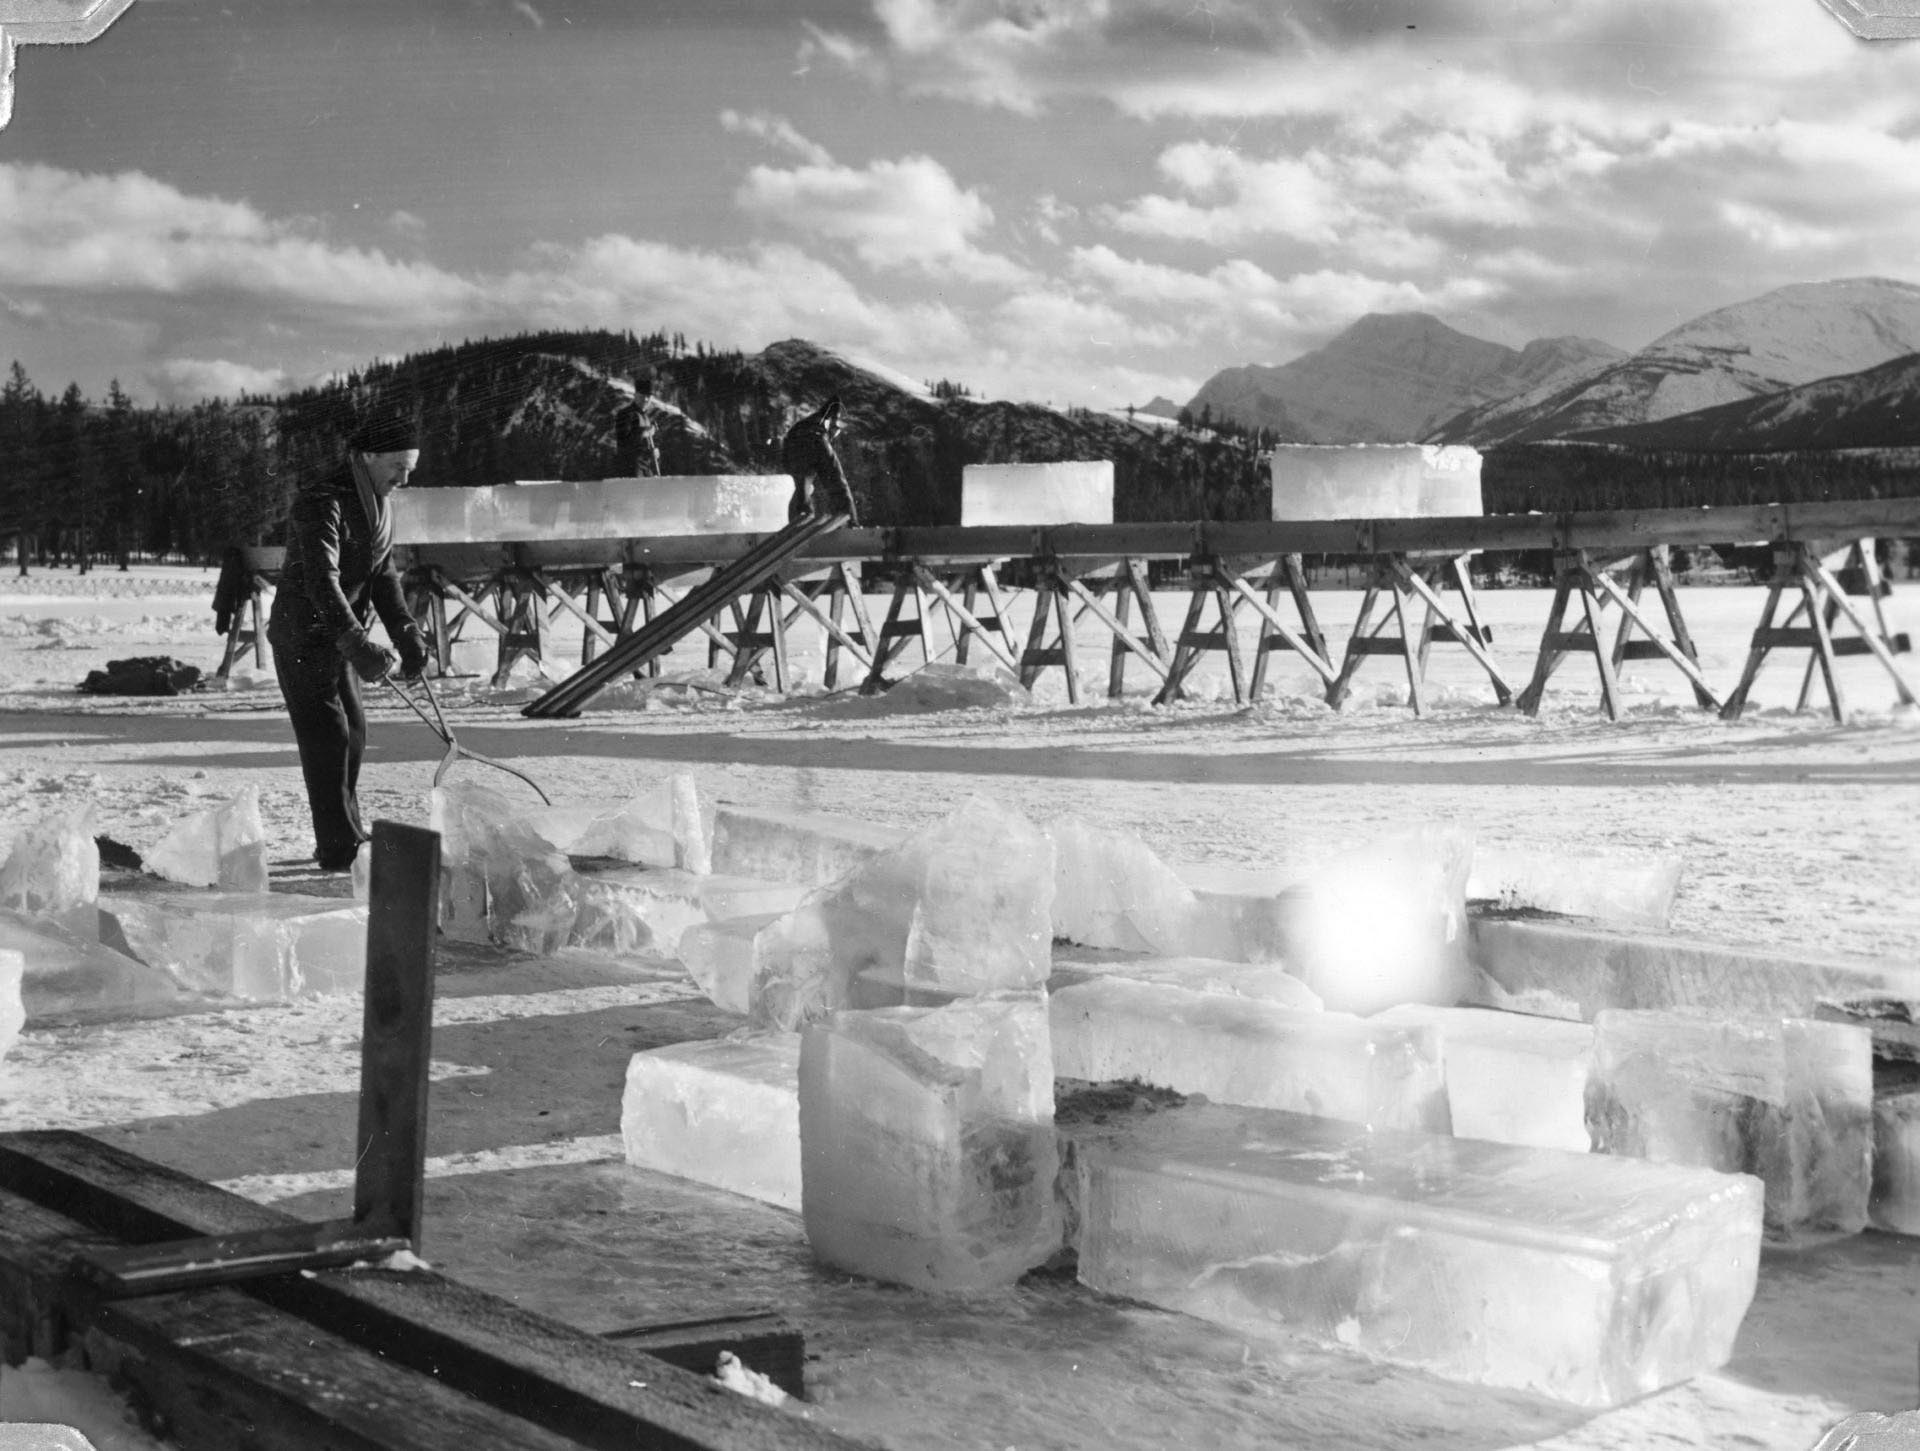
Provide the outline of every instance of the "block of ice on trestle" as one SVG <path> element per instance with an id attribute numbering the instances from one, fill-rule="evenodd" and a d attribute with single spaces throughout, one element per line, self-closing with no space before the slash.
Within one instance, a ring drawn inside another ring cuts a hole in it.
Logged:
<path id="1" fill-rule="evenodd" d="M 569 943 L 578 909 L 579 881 L 567 858 L 532 825 L 535 809 L 474 783 L 454 781 L 431 792 L 430 827 L 441 834 L 441 928 L 448 936 L 467 941 L 491 941 L 539 955 L 550 955 Z"/>
<path id="2" fill-rule="evenodd" d="M 1080 817 L 1068 814 L 1052 821 L 1046 829 L 1054 850 L 1053 930 L 1057 937 L 1086 946 L 1144 953 L 1180 953 L 1190 951 L 1188 940 L 1197 901 L 1192 891 L 1167 864 L 1133 833 L 1098 826 Z"/>
<path id="3" fill-rule="evenodd" d="M 4 1057 L 18 1037 L 25 1021 L 25 1010 L 23 994 L 24 958 L 18 950 L 0 948 L 0 1060 Z"/>
<path id="4" fill-rule="evenodd" d="M 711 848 L 694 777 L 680 772 L 619 805 L 560 805 L 528 812 L 526 822 L 558 849 L 572 856 L 614 859 L 642 865 L 699 872 L 710 871 Z"/>
<path id="5" fill-rule="evenodd" d="M 34 824 L 15 838 L 0 870 L 0 909 L 54 922 L 87 938 L 96 934 L 97 918 L 94 908 L 99 888 L 100 860 L 94 836 L 94 813 L 90 804 L 75 811 Z"/>
<path id="6" fill-rule="evenodd" d="M 775 532 L 784 527 L 793 484 L 786 475 L 697 475 L 550 482 L 530 481 L 495 486 L 408 489 L 394 496 L 395 541 L 402 544 L 524 541 Z"/>
<path id="7" fill-rule="evenodd" d="M 899 845 L 910 833 L 903 828 L 821 813 L 790 812 L 725 804 L 716 807 L 713 821 L 711 870 L 716 873 L 817 887 L 830 884 L 881 853 Z"/>
<path id="8" fill-rule="evenodd" d="M 1681 873 L 1681 860 L 1670 856 L 1611 857 L 1565 855 L 1557 853 L 1497 848 L 1477 842 L 1465 894 L 1470 900 L 1490 901 L 1505 909 L 1525 908 L 1628 925 L 1664 928 L 1669 920 Z"/>
<path id="9" fill-rule="evenodd" d="M 1054 889 L 1051 844 L 1045 834 L 1018 813 L 976 796 L 951 816 L 917 833 L 830 885 L 819 889 L 756 937 L 751 1016 L 763 1026 L 791 1030 L 808 1020 L 853 1005 L 852 986 L 857 978 L 898 984 L 902 1000 L 916 992 L 972 994 L 1043 986 L 1049 976 L 1052 933 L 1050 911 Z"/>
<path id="10" fill-rule="evenodd" d="M 1594 1031 L 1586 1024 L 1481 1009 L 1409 1004 L 1386 1010 L 1368 1020 L 1377 1024 L 1427 1027 L 1439 1033 L 1452 1134 L 1532 1147 L 1584 1152 L 1591 1146 L 1585 1118 L 1585 1091 L 1593 1053 Z"/>
<path id="11" fill-rule="evenodd" d="M 1765 1182 L 1767 1228 L 1776 1237 L 1791 1238 L 1818 1231 L 1855 1233 L 1867 1223 L 1873 1143 L 1873 1092 L 1870 1036 L 1858 1026 L 1798 1019 L 1734 1018 L 1700 1012 L 1607 1010 L 1596 1018 L 1594 1060 L 1587 1087 L 1586 1117 L 1594 1151 L 1757 1175 Z"/>
<path id="12" fill-rule="evenodd" d="M 1114 469 L 1111 460 L 1001 464 L 965 464 L 962 473 L 961 522 L 963 526 L 1089 524 L 1112 524 L 1114 503 Z"/>
<path id="13" fill-rule="evenodd" d="M 629 1064 L 622 1107 L 621 1130 L 627 1162 L 759 1199 L 798 1212 L 802 1201 L 798 1091 L 800 1045 L 799 1034 L 765 1034 L 748 1038 L 682 1043 L 635 1054 Z"/>
<path id="14" fill-rule="evenodd" d="M 931 1009 L 899 1008 L 837 1013 L 808 1025 L 803 1034 L 799 1078 L 803 1211 L 808 1239 L 819 1260 L 845 1270 L 926 1290 L 970 1290 L 1009 1284 L 1050 1257 L 1060 1240 L 1053 1196 L 1059 1154 L 1053 1127 L 1053 1070 L 1043 993 L 994 994 Z"/>
<path id="15" fill-rule="evenodd" d="M 1757 1283 L 1763 1192 L 1756 1179 L 1705 1170 L 1430 1135 L 1373 1131 L 1336 1120 L 1190 1103 L 1077 1139 L 1079 1279 L 1097 1290 L 1177 1310 L 1250 1335 L 1295 1333 L 1459 1381 L 1520 1389 L 1589 1407 L 1612 1406 L 1725 1364 Z"/>
<path id="16" fill-rule="evenodd" d="M 228 801 L 180 821 L 155 848 L 143 856 L 143 867 L 164 878 L 190 886 L 212 887 L 231 892 L 266 892 L 269 884 L 264 827 L 260 815 L 257 787 L 248 785 Z"/>
<path id="17" fill-rule="evenodd" d="M 1368 1014 L 1406 1001 L 1453 1005 L 1469 993 L 1474 977 L 1467 953 L 1465 885 L 1473 853 L 1472 836 L 1450 828 L 1430 827 L 1407 831 L 1340 854 L 1273 901 L 1271 915 L 1251 920 L 1244 932 L 1273 930 L 1277 958 L 1319 994 L 1329 1008 Z"/>
<path id="18" fill-rule="evenodd" d="M 259 1000 L 277 1001 L 307 995 L 357 991 L 364 986 L 368 905 L 348 900 L 290 894 L 170 893 L 104 896 L 101 902 L 103 917 L 110 914 L 132 950 L 143 962 L 176 976 L 190 988 Z"/>
<path id="19" fill-rule="evenodd" d="M 795 885 L 661 868 L 617 868 L 578 871 L 578 907 L 572 938 L 574 945 L 602 950 L 631 951 L 650 946 L 664 953 L 674 953 L 686 929 L 708 921 L 744 917 L 769 917 L 794 909 L 806 891 Z"/>
<path id="20" fill-rule="evenodd" d="M 1448 1124 L 1439 1032 L 1432 1027 L 1383 1025 L 1343 1013 L 1295 1010 L 1273 1003 L 1105 976 L 1050 993 L 1049 1014 L 1055 1070 L 1060 1076 L 1095 1081 L 1132 1080 L 1219 1102 L 1295 1111 L 1384 1127 L 1445 1132 Z"/>
<path id="21" fill-rule="evenodd" d="M 1895 1233 L 1920 1236 L 1920 1074 L 1908 1074 L 1877 1089 L 1874 1100 L 1874 1147 L 1873 1180 L 1869 1208 L 1870 1221 L 1876 1228 Z"/>
<path id="22" fill-rule="evenodd" d="M 1472 447 L 1425 445 L 1282 445 L 1270 454 L 1272 520 L 1294 520 L 1474 516 L 1482 514 L 1481 455 Z"/>
<path id="23" fill-rule="evenodd" d="M 782 919 L 777 914 L 731 918 L 692 925 L 683 931 L 674 949 L 694 983 L 718 1007 L 744 1015 L 750 1012 L 757 964 L 754 945 L 760 932 Z"/>
<path id="24" fill-rule="evenodd" d="M 22 1002 L 29 1021 L 81 1011 L 88 1013 L 178 1000 L 190 994 L 185 985 L 160 967 L 149 965 L 95 937 L 84 937 L 47 918 L 27 918 L 0 910 L 0 949 L 18 952 L 22 959 Z M 108 924 L 96 913 L 96 934 Z"/>

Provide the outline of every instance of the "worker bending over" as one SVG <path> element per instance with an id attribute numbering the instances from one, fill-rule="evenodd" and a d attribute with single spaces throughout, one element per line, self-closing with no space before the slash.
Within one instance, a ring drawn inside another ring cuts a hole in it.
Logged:
<path id="1" fill-rule="evenodd" d="M 816 412 L 802 418 L 786 433 L 782 450 L 783 469 L 793 478 L 794 490 L 789 507 L 789 523 L 820 513 L 845 513 L 852 527 L 860 527 L 850 486 L 832 445 L 841 425 L 842 400 L 835 394 Z M 815 488 L 821 487 L 825 497 L 816 499 Z"/>

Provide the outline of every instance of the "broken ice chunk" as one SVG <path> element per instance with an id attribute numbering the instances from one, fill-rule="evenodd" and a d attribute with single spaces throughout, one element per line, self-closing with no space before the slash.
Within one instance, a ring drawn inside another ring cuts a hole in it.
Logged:
<path id="1" fill-rule="evenodd" d="M 87 1012 L 177 1000 L 188 995 L 184 985 L 157 966 L 151 966 L 114 947 L 80 936 L 47 919 L 31 919 L 0 911 L 0 948 L 18 952 L 22 959 L 22 1001 L 29 1020 L 81 1011 Z M 100 929 L 107 927 L 107 918 L 96 917 Z"/>
<path id="2" fill-rule="evenodd" d="M 18 950 L 0 948 L 0 1059 L 3 1059 L 22 1029 L 26 1017 L 23 994 L 24 958 Z"/>
<path id="3" fill-rule="evenodd" d="M 1480 1009 L 1408 1004 L 1389 1009 L 1370 1018 L 1373 1023 L 1430 1027 L 1439 1033 L 1453 1135 L 1527 1146 L 1586 1152 L 1590 1143 L 1585 1117 L 1585 1089 L 1593 1052 L 1594 1029 L 1586 1024 Z"/>
<path id="4" fill-rule="evenodd" d="M 672 868 L 589 868 L 580 871 L 580 908 L 574 931 L 575 945 L 627 952 L 650 945 L 661 953 L 674 953 L 685 930 L 699 923 L 736 917 L 775 915 L 794 909 L 805 894 L 797 885 L 691 872 Z"/>
<path id="5" fill-rule="evenodd" d="M 1920 1236 L 1920 1074 L 1906 1074 L 1876 1090 L 1874 1101 L 1874 1147 L 1873 1180 L 1869 1210 L 1872 1225 L 1888 1232 Z"/>
<path id="6" fill-rule="evenodd" d="M 74 812 L 37 823 L 17 837 L 0 870 L 0 909 L 52 921 L 84 937 L 92 937 L 98 928 L 94 906 L 99 890 L 100 858 L 94 835 L 94 813 L 90 804 Z"/>
<path id="7" fill-rule="evenodd" d="M 571 856 L 607 858 L 642 865 L 704 873 L 710 869 L 711 851 L 695 780 L 689 773 L 679 773 L 617 806 L 592 805 L 554 806 L 528 812 L 527 823 L 555 847 Z"/>
<path id="8" fill-rule="evenodd" d="M 1097 1290 L 1191 1314 L 1245 1334 L 1298 1333 L 1447 1378 L 1520 1389 L 1591 1407 L 1611 1406 L 1725 1364 L 1757 1283 L 1762 1189 L 1757 1180 L 1698 1169 L 1428 1135 L 1371 1131 L 1347 1123 L 1268 1111 L 1190 1104 L 1101 1129 L 1074 1145 L 1080 1178 L 1079 1278 Z"/>
<path id="9" fill-rule="evenodd" d="M 249 785 L 223 804 L 195 814 L 180 822 L 143 860 L 144 867 L 163 878 L 191 886 L 218 888 L 225 891 L 255 893 L 268 890 L 268 870 L 264 828 L 261 820 L 257 787 Z"/>
<path id="10" fill-rule="evenodd" d="M 1800 1019 L 1737 1019 L 1673 1010 L 1607 1010 L 1598 1015 L 1586 1113 L 1593 1148 L 1602 1152 L 1758 1175 L 1765 1183 L 1768 1233 L 1791 1239 L 1810 1231 L 1858 1232 L 1867 1222 L 1873 1136 L 1871 1044 L 1865 1029 Z"/>
<path id="11" fill-rule="evenodd" d="M 977 993 L 1042 986 L 1050 971 L 1053 877 L 1050 841 L 1020 814 L 976 796 L 953 815 L 867 862 L 839 882 L 811 893 L 793 912 L 762 931 L 757 940 L 752 1012 L 757 1023 L 785 1030 L 850 1004 L 854 979 L 896 983 L 903 997 L 910 992 Z"/>
<path id="12" fill-rule="evenodd" d="M 1009 993 L 969 999 L 937 1009 L 898 1008 L 836 1014 L 805 1028 L 799 1076 L 803 1206 L 807 1235 L 817 1257 L 841 1269 L 926 1290 L 968 1290 L 1009 1284 L 1050 1256 L 1060 1241 L 1053 1196 L 1058 1154 L 1052 1123 L 1052 1069 L 1045 1004 L 1041 993 Z"/>
<path id="13" fill-rule="evenodd" d="M 538 955 L 550 955 L 568 944 L 578 906 L 578 879 L 566 857 L 531 825 L 528 811 L 496 792 L 469 782 L 454 782 L 432 790 L 429 825 L 441 835 L 442 930 L 461 940 L 492 941 Z"/>
<path id="14" fill-rule="evenodd" d="M 1185 988 L 1106 977 L 1059 989 L 1049 997 L 1054 1067 L 1059 1076 L 1097 1081 L 1131 1080 L 1228 1103 L 1285 1109 L 1379 1126 L 1446 1131 L 1447 1119 L 1439 1033 L 1433 1028 L 1376 1024 L 1344 1013 L 1293 1010 L 1270 1002 L 1193 991 Z"/>
<path id="15" fill-rule="evenodd" d="M 755 941 L 761 931 L 781 919 L 776 915 L 738 917 L 692 925 L 682 932 L 674 949 L 696 986 L 718 1007 L 744 1016 L 751 1010 L 753 985 L 756 974 Z"/>
<path id="16" fill-rule="evenodd" d="M 364 984 L 368 906 L 339 899 L 279 893 L 243 894 L 110 894 L 101 901 L 103 917 L 110 915 L 139 959 L 172 974 L 192 988 L 259 1000 L 279 1001 L 300 996 L 361 990 Z"/>
<path id="17" fill-rule="evenodd" d="M 829 885 L 884 851 L 897 847 L 910 834 L 904 829 L 840 816 L 721 805 L 715 811 L 712 832 L 712 872 L 817 887 Z"/>
<path id="18" fill-rule="evenodd" d="M 1424 828 L 1393 836 L 1336 857 L 1287 894 L 1288 909 L 1276 918 L 1278 958 L 1319 993 L 1329 1008 L 1369 1014 L 1402 1002 L 1458 1003 L 1474 981 L 1466 953 L 1465 883 L 1473 852 L 1472 837 L 1452 829 Z"/>
<path id="19" fill-rule="evenodd" d="M 1099 826 L 1069 814 L 1054 820 L 1046 830 L 1053 844 L 1055 883 L 1053 918 L 1055 936 L 1085 946 L 1135 952 L 1183 953 L 1197 951 L 1188 941 L 1195 908 L 1195 895 L 1171 868 L 1134 834 Z"/>
<path id="20" fill-rule="evenodd" d="M 1156 957 L 1148 956 L 1112 963 L 1102 975 L 1189 989 L 1193 991 L 1259 1000 L 1302 1011 L 1320 1011 L 1325 1007 L 1316 993 L 1278 964 L 1241 962 L 1199 957 Z"/>
<path id="21" fill-rule="evenodd" d="M 1504 908 L 1525 908 L 1628 925 L 1664 928 L 1668 924 L 1683 864 L 1673 856 L 1573 856 L 1534 850 L 1523 851 L 1476 844 L 1465 895 L 1471 900 L 1491 900 Z"/>
<path id="22" fill-rule="evenodd" d="M 635 1054 L 629 1063 L 622 1109 L 621 1129 L 627 1162 L 759 1199 L 797 1212 L 802 1208 L 798 1091 L 800 1042 L 798 1034 L 767 1034 L 748 1038 L 676 1044 Z"/>

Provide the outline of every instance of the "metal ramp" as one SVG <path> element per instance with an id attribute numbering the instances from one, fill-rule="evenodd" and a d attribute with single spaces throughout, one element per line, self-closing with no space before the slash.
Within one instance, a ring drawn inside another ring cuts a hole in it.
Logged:
<path id="1" fill-rule="evenodd" d="M 808 517 L 765 539 L 657 616 L 523 708 L 523 716 L 546 719 L 577 716 L 586 704 L 621 677 L 645 666 L 646 662 L 700 628 L 733 601 L 767 581 L 815 539 L 848 523 L 845 513 Z"/>

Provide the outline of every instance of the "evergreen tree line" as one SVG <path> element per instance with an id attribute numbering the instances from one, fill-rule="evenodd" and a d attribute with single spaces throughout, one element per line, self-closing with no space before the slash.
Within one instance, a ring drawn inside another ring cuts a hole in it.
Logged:
<path id="1" fill-rule="evenodd" d="M 1209 414 L 1151 427 L 1099 412 L 979 400 L 964 384 L 942 378 L 924 396 L 904 393 L 805 343 L 778 344 L 752 357 L 663 332 L 573 331 L 468 341 L 368 366 L 317 388 L 186 406 L 136 407 L 115 381 L 102 401 L 89 400 L 75 384 L 49 398 L 15 362 L 0 385 L 0 528 L 21 540 L 22 559 L 77 563 L 159 556 L 211 561 L 230 543 L 279 543 L 296 489 L 340 462 L 343 437 L 370 409 L 401 410 L 422 432 L 421 487 L 627 476 L 633 461 L 620 457 L 618 414 L 633 403 L 632 380 L 645 381 L 660 404 L 658 438 L 665 473 L 779 472 L 782 437 L 798 412 L 840 392 L 849 425 L 838 446 L 867 521 L 884 526 L 955 523 L 965 464 L 1110 458 L 1115 468 L 1115 517 L 1121 521 L 1265 519 L 1271 496 L 1265 454 L 1280 438 Z M 1483 499 L 1488 513 L 1745 504 L 1920 495 L 1920 450 L 1856 450 L 1803 454 L 1662 453 L 1604 445 L 1554 443 L 1491 448 L 1483 464 Z"/>

